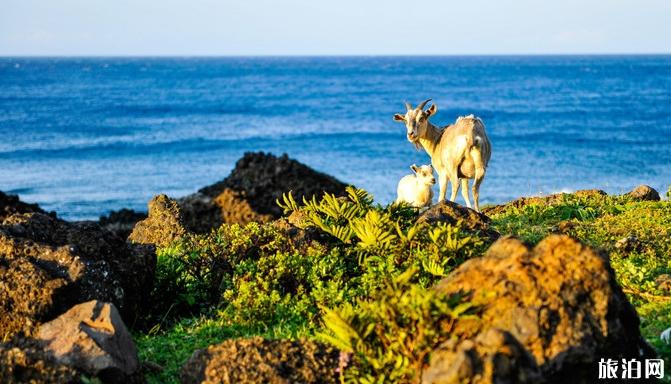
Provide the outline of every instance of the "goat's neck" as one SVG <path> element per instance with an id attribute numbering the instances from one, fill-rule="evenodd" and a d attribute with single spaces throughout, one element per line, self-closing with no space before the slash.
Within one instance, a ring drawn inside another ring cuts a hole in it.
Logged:
<path id="1" fill-rule="evenodd" d="M 419 143 L 432 158 L 434 153 L 440 142 L 440 139 L 442 135 L 442 130 L 429 122 L 427 124 L 425 135 L 419 138 Z"/>

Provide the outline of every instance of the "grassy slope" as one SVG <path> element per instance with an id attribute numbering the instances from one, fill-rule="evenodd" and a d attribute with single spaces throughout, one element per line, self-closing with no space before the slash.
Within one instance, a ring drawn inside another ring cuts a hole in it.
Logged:
<path id="1" fill-rule="evenodd" d="M 658 289 L 655 279 L 662 274 L 671 274 L 671 202 L 637 202 L 618 197 L 580 197 L 569 195 L 550 206 L 540 202 L 519 208 L 510 207 L 491 216 L 496 227 L 502 234 L 512 234 L 533 245 L 553 231 L 561 230 L 593 246 L 608 252 L 619 281 L 640 315 L 642 333 L 666 360 L 666 366 L 671 368 L 671 346 L 663 344 L 659 339 L 659 333 L 664 329 L 671 326 L 671 295 Z M 178 370 L 194 350 L 219 342 L 226 338 L 257 335 L 273 338 L 312 336 L 314 328 L 307 324 L 284 324 L 267 326 L 243 327 L 233 323 L 221 314 L 215 318 L 202 318 L 187 319 L 167 330 L 150 335 L 137 335 L 136 339 L 141 359 L 152 361 L 164 367 L 164 371 L 148 373 L 147 377 L 150 383 L 178 383 Z M 616 247 L 618 240 L 628 236 L 633 236 L 637 238 L 627 250 Z"/>

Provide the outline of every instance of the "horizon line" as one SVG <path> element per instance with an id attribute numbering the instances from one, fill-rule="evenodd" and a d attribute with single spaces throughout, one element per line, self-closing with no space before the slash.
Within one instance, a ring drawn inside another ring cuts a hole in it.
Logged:
<path id="1" fill-rule="evenodd" d="M 377 58 L 392 57 L 405 58 L 422 57 L 426 58 L 435 57 L 542 57 L 595 56 L 671 56 L 671 51 L 669 52 L 662 52 L 632 53 L 628 52 L 614 53 L 468 53 L 460 54 L 456 53 L 452 54 L 229 54 L 146 54 L 66 54 L 62 55 L 56 54 L 0 54 L 0 58 L 117 58 L 334 58 L 338 57 L 361 58 Z"/>

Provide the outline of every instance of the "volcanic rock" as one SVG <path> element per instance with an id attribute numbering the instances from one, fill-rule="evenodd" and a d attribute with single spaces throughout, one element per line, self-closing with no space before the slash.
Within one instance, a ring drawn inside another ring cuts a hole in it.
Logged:
<path id="1" fill-rule="evenodd" d="M 101 227 L 116 234 L 123 239 L 127 239 L 137 222 L 138 222 L 147 218 L 147 214 L 143 212 L 139 212 L 129 209 L 124 208 L 117 211 L 112 211 L 108 214 L 100 217 L 98 222 Z"/>
<path id="2" fill-rule="evenodd" d="M 133 324 L 142 313 L 152 286 L 155 266 L 155 254 L 145 247 L 130 245 L 112 233 L 104 230 L 94 222 L 69 223 L 38 212 L 12 213 L 0 222 L 0 339 L 9 337 L 20 332 L 30 336 L 40 322 L 51 320 L 75 304 L 94 299 L 112 302 L 117 306 L 128 323 Z M 15 212 L 21 209 L 19 204 Z"/>
<path id="3" fill-rule="evenodd" d="M 535 384 L 543 382 L 539 369 L 533 358 L 510 333 L 494 328 L 490 328 L 485 332 L 478 335 L 474 340 L 468 339 L 461 341 L 454 339 L 447 341 L 432 353 L 430 366 L 423 373 L 421 382 L 427 384 L 452 383 L 502 383 L 519 384 L 526 383 Z"/>
<path id="4" fill-rule="evenodd" d="M 52 354 L 44 350 L 43 345 L 35 340 L 26 338 L 15 337 L 8 342 L 0 342 L 0 383 L 7 384 L 44 383 L 57 383 L 70 384 L 81 383 L 80 373 L 76 370 L 70 367 L 56 361 Z"/>
<path id="5" fill-rule="evenodd" d="M 19 197 L 15 195 L 9 195 L 4 193 L 0 190 L 0 221 L 4 220 L 7 217 L 17 213 L 31 213 L 35 212 L 49 215 L 55 218 L 56 214 L 54 212 L 48 213 L 43 210 L 36 204 L 25 203 L 25 202 L 19 200 Z"/>
<path id="6" fill-rule="evenodd" d="M 443 222 L 452 225 L 460 223 L 461 227 L 471 232 L 478 232 L 493 240 L 497 239 L 499 235 L 491 226 L 491 220 L 486 216 L 474 210 L 450 201 L 442 201 L 432 206 L 419 215 L 416 223 L 422 223 L 433 224 L 439 222 Z"/>
<path id="7" fill-rule="evenodd" d="M 660 196 L 658 192 L 650 186 L 644 185 L 640 185 L 627 194 L 630 198 L 631 197 L 636 200 L 643 201 L 660 201 Z"/>
<path id="8" fill-rule="evenodd" d="M 260 383 L 279 384 L 302 383 L 336 383 L 339 358 L 339 352 L 333 348 L 313 341 L 268 340 L 258 337 L 246 339 L 233 339 L 196 351 L 182 368 L 181 379 L 182 384 L 246 383 Z"/>
<path id="9" fill-rule="evenodd" d="M 133 243 L 161 246 L 165 246 L 185 235 L 187 231 L 181 210 L 177 202 L 164 194 L 161 194 L 154 197 L 148 204 L 148 217 L 136 224 L 128 238 Z"/>
<path id="10" fill-rule="evenodd" d="M 117 310 L 113 304 L 94 300 L 75 306 L 57 318 L 40 326 L 37 339 L 44 343 L 46 351 L 52 354 L 57 362 L 77 369 L 90 375 L 98 377 L 108 383 L 125 383 L 144 380 L 137 380 L 141 376 L 136 347 Z"/>
<path id="11" fill-rule="evenodd" d="M 310 199 L 314 196 L 320 198 L 325 192 L 344 196 L 346 185 L 333 177 L 317 171 L 295 160 L 291 159 L 285 154 L 279 157 L 261 152 L 251 153 L 244 154 L 228 177 L 221 181 L 200 190 L 196 193 L 180 199 L 179 203 L 183 210 L 186 225 L 196 232 L 203 233 L 224 223 L 244 225 L 251 221 L 266 222 L 280 217 L 283 213 L 275 201 L 288 191 L 292 191 L 295 199 L 301 202 L 303 197 Z"/>
<path id="12" fill-rule="evenodd" d="M 437 285 L 437 289 L 447 293 L 469 292 L 474 301 L 483 305 L 480 321 L 464 321 L 455 332 L 463 339 L 473 339 L 494 329 L 509 333 L 533 358 L 542 378 L 550 382 L 594 383 L 599 359 L 644 358 L 654 356 L 654 352 L 641 336 L 638 316 L 617 283 L 607 257 L 566 236 L 550 235 L 531 250 L 518 240 L 508 237 L 500 239 L 490 247 L 485 256 L 467 261 Z M 426 372 L 446 371 L 451 366 L 458 363 L 454 353 L 434 358 Z M 494 380 L 477 381 L 474 377 L 470 382 L 498 382 Z"/>

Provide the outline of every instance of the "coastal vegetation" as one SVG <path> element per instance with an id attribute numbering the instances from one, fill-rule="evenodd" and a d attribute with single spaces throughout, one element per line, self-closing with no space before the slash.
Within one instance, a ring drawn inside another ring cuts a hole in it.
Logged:
<path id="1" fill-rule="evenodd" d="M 479 306 L 464 295 L 441 295 L 430 287 L 465 261 L 483 254 L 492 240 L 480 232 L 466 230 L 462 224 L 418 223 L 414 210 L 403 206 L 378 206 L 364 190 L 348 188 L 346 197 L 340 198 L 327 194 L 321 200 L 313 199 L 297 203 L 289 192 L 278 202 L 289 218 L 268 224 L 224 225 L 206 234 L 186 236 L 167 246 L 159 248 L 156 284 L 153 296 L 159 310 L 153 314 L 154 324 L 148 332 L 135 334 L 141 357 L 163 368 L 146 374 L 150 382 L 177 382 L 181 366 L 194 350 L 235 337 L 261 336 L 272 339 L 311 339 L 323 341 L 351 354 L 350 369 L 345 371 L 347 380 L 362 382 L 414 381 L 426 359 L 426 355 L 448 336 L 460 321 L 478 317 Z M 518 200 L 506 205 L 485 208 L 484 212 L 491 217 L 493 227 L 502 235 L 512 235 L 533 246 L 551 233 L 564 233 L 609 255 L 617 280 L 641 317 L 641 333 L 667 362 L 671 363 L 671 348 L 659 340 L 659 333 L 671 325 L 671 206 L 668 201 L 642 201 L 626 195 L 610 197 L 597 191 Z M 284 227 L 290 223 L 297 228 L 288 233 Z"/>

